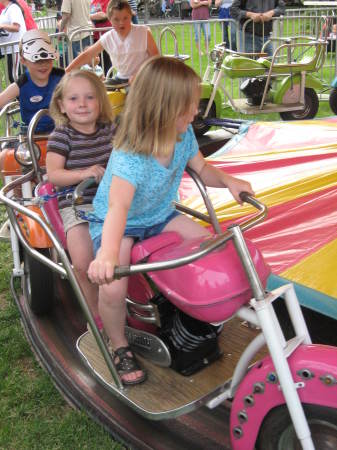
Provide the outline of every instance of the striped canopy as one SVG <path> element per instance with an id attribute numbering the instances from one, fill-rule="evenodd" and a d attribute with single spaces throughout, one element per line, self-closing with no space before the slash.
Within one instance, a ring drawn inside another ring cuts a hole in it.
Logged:
<path id="1" fill-rule="evenodd" d="M 272 270 L 268 285 L 272 288 L 290 281 L 294 283 L 302 305 L 337 319 L 337 119 L 320 120 L 293 122 L 262 122 L 254 123 L 246 127 L 218 152 L 207 159 L 215 166 L 231 174 L 250 181 L 259 199 L 269 207 L 269 214 L 264 222 L 246 233 L 257 245 L 263 253 Z M 208 189 L 223 228 L 252 212 L 252 208 L 246 205 L 242 206 L 236 204 L 226 189 Z M 183 180 L 180 192 L 181 198 L 186 205 L 206 212 L 196 187 L 187 176 Z"/>

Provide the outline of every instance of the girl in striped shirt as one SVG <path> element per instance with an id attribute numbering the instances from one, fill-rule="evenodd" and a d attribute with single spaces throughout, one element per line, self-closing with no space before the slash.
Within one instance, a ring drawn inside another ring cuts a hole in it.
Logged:
<path id="1" fill-rule="evenodd" d="M 46 164 L 48 179 L 58 188 L 74 187 L 86 178 L 95 177 L 97 184 L 103 176 L 112 148 L 112 140 L 115 129 L 113 112 L 103 83 L 93 72 L 77 70 L 65 75 L 54 91 L 50 106 L 50 113 L 55 122 L 56 127 L 49 137 L 48 142 Z M 65 230 L 68 250 L 73 264 L 75 274 L 98 327 L 102 328 L 98 310 L 98 287 L 87 280 L 87 270 L 94 256 L 88 226 L 88 222 L 76 216 L 69 200 L 64 196 L 59 196 L 59 207 Z M 86 212 L 91 210 L 91 203 L 96 191 L 95 187 L 84 192 L 84 204 L 80 208 Z"/>

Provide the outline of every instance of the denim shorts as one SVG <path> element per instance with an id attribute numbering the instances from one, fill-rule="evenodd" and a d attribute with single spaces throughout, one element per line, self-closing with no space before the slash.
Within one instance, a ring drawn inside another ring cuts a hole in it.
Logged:
<path id="1" fill-rule="evenodd" d="M 211 37 L 210 32 L 210 24 L 206 21 L 204 22 L 194 23 L 193 25 L 194 29 L 195 41 L 198 44 L 201 38 L 201 35 L 203 32 L 205 41 L 210 42 Z"/>
<path id="2" fill-rule="evenodd" d="M 180 215 L 181 213 L 177 211 L 173 211 L 166 219 L 166 220 L 158 224 L 152 226 L 144 227 L 126 227 L 124 233 L 124 237 L 130 237 L 134 238 L 135 242 L 144 240 L 151 237 L 155 236 L 161 233 L 164 229 L 167 224 L 176 217 Z M 101 241 L 102 235 L 100 235 L 93 239 L 93 246 L 94 254 L 95 256 L 101 245 Z"/>

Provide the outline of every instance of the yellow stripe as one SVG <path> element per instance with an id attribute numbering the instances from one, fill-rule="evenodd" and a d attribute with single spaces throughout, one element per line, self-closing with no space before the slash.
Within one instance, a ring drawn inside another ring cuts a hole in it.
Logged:
<path id="1" fill-rule="evenodd" d="M 336 239 L 318 250 L 318 251 L 302 260 L 297 264 L 280 274 L 280 276 L 318 291 L 337 299 L 337 272 L 336 268 L 337 254 L 337 239 Z"/>
<path id="2" fill-rule="evenodd" d="M 257 198 L 269 207 L 275 206 L 328 188 L 337 185 L 337 172 L 334 170 L 329 173 L 310 176 L 281 186 L 277 186 L 257 193 Z M 225 201 L 220 190 L 214 190 L 209 194 L 212 201 L 219 221 L 232 220 L 236 219 L 253 212 L 253 208 L 248 205 L 238 205 L 235 201 L 229 200 Z M 200 196 L 193 196 L 186 199 L 183 203 L 189 207 L 205 213 L 207 212 Z"/>

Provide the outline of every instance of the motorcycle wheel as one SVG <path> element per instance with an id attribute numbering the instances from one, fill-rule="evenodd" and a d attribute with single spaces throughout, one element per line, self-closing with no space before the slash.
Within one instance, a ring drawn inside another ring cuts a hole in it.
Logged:
<path id="1" fill-rule="evenodd" d="M 302 450 L 301 442 L 297 439 L 286 404 L 273 409 L 265 418 L 260 430 L 256 447 L 259 450 Z M 332 408 L 316 405 L 305 404 L 304 409 L 315 448 L 321 450 L 329 450 L 337 448 L 337 410 Z"/>
<path id="2" fill-rule="evenodd" d="M 54 294 L 53 271 L 26 252 L 24 252 L 24 274 L 25 272 L 23 290 L 29 306 L 33 313 L 39 316 L 46 315 L 52 310 Z M 39 252 L 45 256 L 50 258 L 49 249 L 40 249 Z"/>
<path id="3" fill-rule="evenodd" d="M 211 126 L 204 123 L 203 116 L 208 104 L 209 99 L 201 99 L 199 103 L 198 114 L 196 115 L 192 124 L 196 137 L 200 137 L 206 133 L 211 127 Z M 215 118 L 216 116 L 216 107 L 214 102 L 213 102 L 208 114 L 207 118 Z"/>
<path id="4" fill-rule="evenodd" d="M 291 111 L 280 112 L 280 117 L 284 120 L 302 120 L 311 119 L 315 117 L 318 111 L 319 107 L 319 100 L 317 94 L 314 89 L 309 88 L 305 88 L 304 96 L 305 98 L 305 106 L 303 110 Z"/>
<path id="5" fill-rule="evenodd" d="M 336 116 L 337 114 L 337 89 L 335 88 L 336 89 L 332 89 L 329 96 L 329 104 L 332 111 Z"/>

